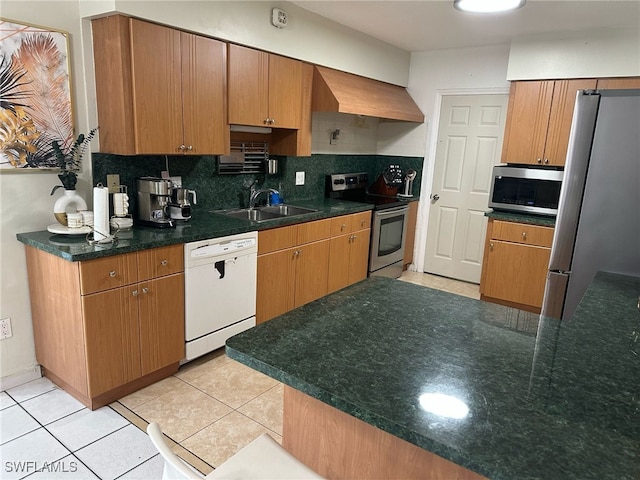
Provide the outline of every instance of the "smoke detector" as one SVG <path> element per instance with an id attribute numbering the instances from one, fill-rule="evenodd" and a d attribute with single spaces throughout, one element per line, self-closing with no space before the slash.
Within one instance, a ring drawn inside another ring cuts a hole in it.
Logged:
<path id="1" fill-rule="evenodd" d="M 272 17 L 271 21 L 274 26 L 278 28 L 285 28 L 287 25 L 287 19 L 288 17 L 286 11 L 279 8 L 272 8 Z"/>

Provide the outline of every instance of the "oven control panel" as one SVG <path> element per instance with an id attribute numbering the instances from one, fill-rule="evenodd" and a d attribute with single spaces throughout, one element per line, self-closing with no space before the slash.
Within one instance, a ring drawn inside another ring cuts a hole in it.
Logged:
<path id="1" fill-rule="evenodd" d="M 327 186 L 330 191 L 338 191 L 354 189 L 365 189 L 368 185 L 368 174 L 364 172 L 362 173 L 340 174 L 335 174 L 327 176 Z"/>

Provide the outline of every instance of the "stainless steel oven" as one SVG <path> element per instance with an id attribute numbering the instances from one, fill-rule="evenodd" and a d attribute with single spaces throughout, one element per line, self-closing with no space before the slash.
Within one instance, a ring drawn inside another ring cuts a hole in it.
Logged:
<path id="1" fill-rule="evenodd" d="M 339 174 L 327 176 L 326 187 L 326 196 L 329 198 L 374 204 L 371 233 L 368 271 L 369 275 L 384 276 L 396 278 L 402 274 L 404 251 L 406 238 L 408 210 L 407 200 L 401 200 L 394 196 L 372 194 L 367 191 L 368 181 L 368 173 L 354 173 L 350 174 Z"/>
<path id="2" fill-rule="evenodd" d="M 371 242 L 369 264 L 369 275 L 376 275 L 397 278 L 402 274 L 407 225 L 408 209 L 407 205 L 393 207 L 379 210 L 374 209 L 371 233 Z"/>

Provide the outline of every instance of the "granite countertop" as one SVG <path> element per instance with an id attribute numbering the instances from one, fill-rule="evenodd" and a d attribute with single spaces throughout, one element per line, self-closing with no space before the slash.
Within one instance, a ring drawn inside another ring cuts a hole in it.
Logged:
<path id="1" fill-rule="evenodd" d="M 550 216 L 538 215 L 522 213 L 495 211 L 491 210 L 485 213 L 485 216 L 498 220 L 522 223 L 535 225 L 555 227 L 556 217 Z"/>
<path id="2" fill-rule="evenodd" d="M 640 279 L 599 272 L 571 320 L 562 322 L 510 308 L 394 280 L 373 277 L 228 339 L 227 355 L 357 418 L 492 479 L 640 479 L 640 342 L 634 337 L 640 330 L 640 313 L 637 308 Z M 449 418 L 426 412 L 419 400 L 424 393 L 442 393 L 456 398 L 468 406 L 470 412 L 461 419 Z"/>
<path id="3" fill-rule="evenodd" d="M 316 209 L 313 213 L 258 222 L 239 219 L 207 211 L 195 211 L 191 220 L 177 225 L 176 228 L 161 229 L 143 226 L 134 226 L 131 230 L 118 232 L 118 243 L 102 245 L 89 245 L 85 235 L 67 235 L 53 234 L 47 231 L 41 231 L 17 234 L 17 239 L 27 245 L 37 248 L 70 261 L 86 260 L 136 251 L 151 248 L 184 243 L 283 226 L 369 210 L 374 207 L 369 204 L 326 199 L 293 202 L 298 206 Z"/>

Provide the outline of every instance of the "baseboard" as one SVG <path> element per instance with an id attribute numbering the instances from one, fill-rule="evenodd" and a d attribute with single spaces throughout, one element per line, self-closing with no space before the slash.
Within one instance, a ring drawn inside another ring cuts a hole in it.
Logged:
<path id="1" fill-rule="evenodd" d="M 29 370 L 28 370 L 15 374 L 0 378 L 0 391 L 4 391 L 23 384 L 37 379 L 42 377 L 40 365 L 36 365 Z"/>

